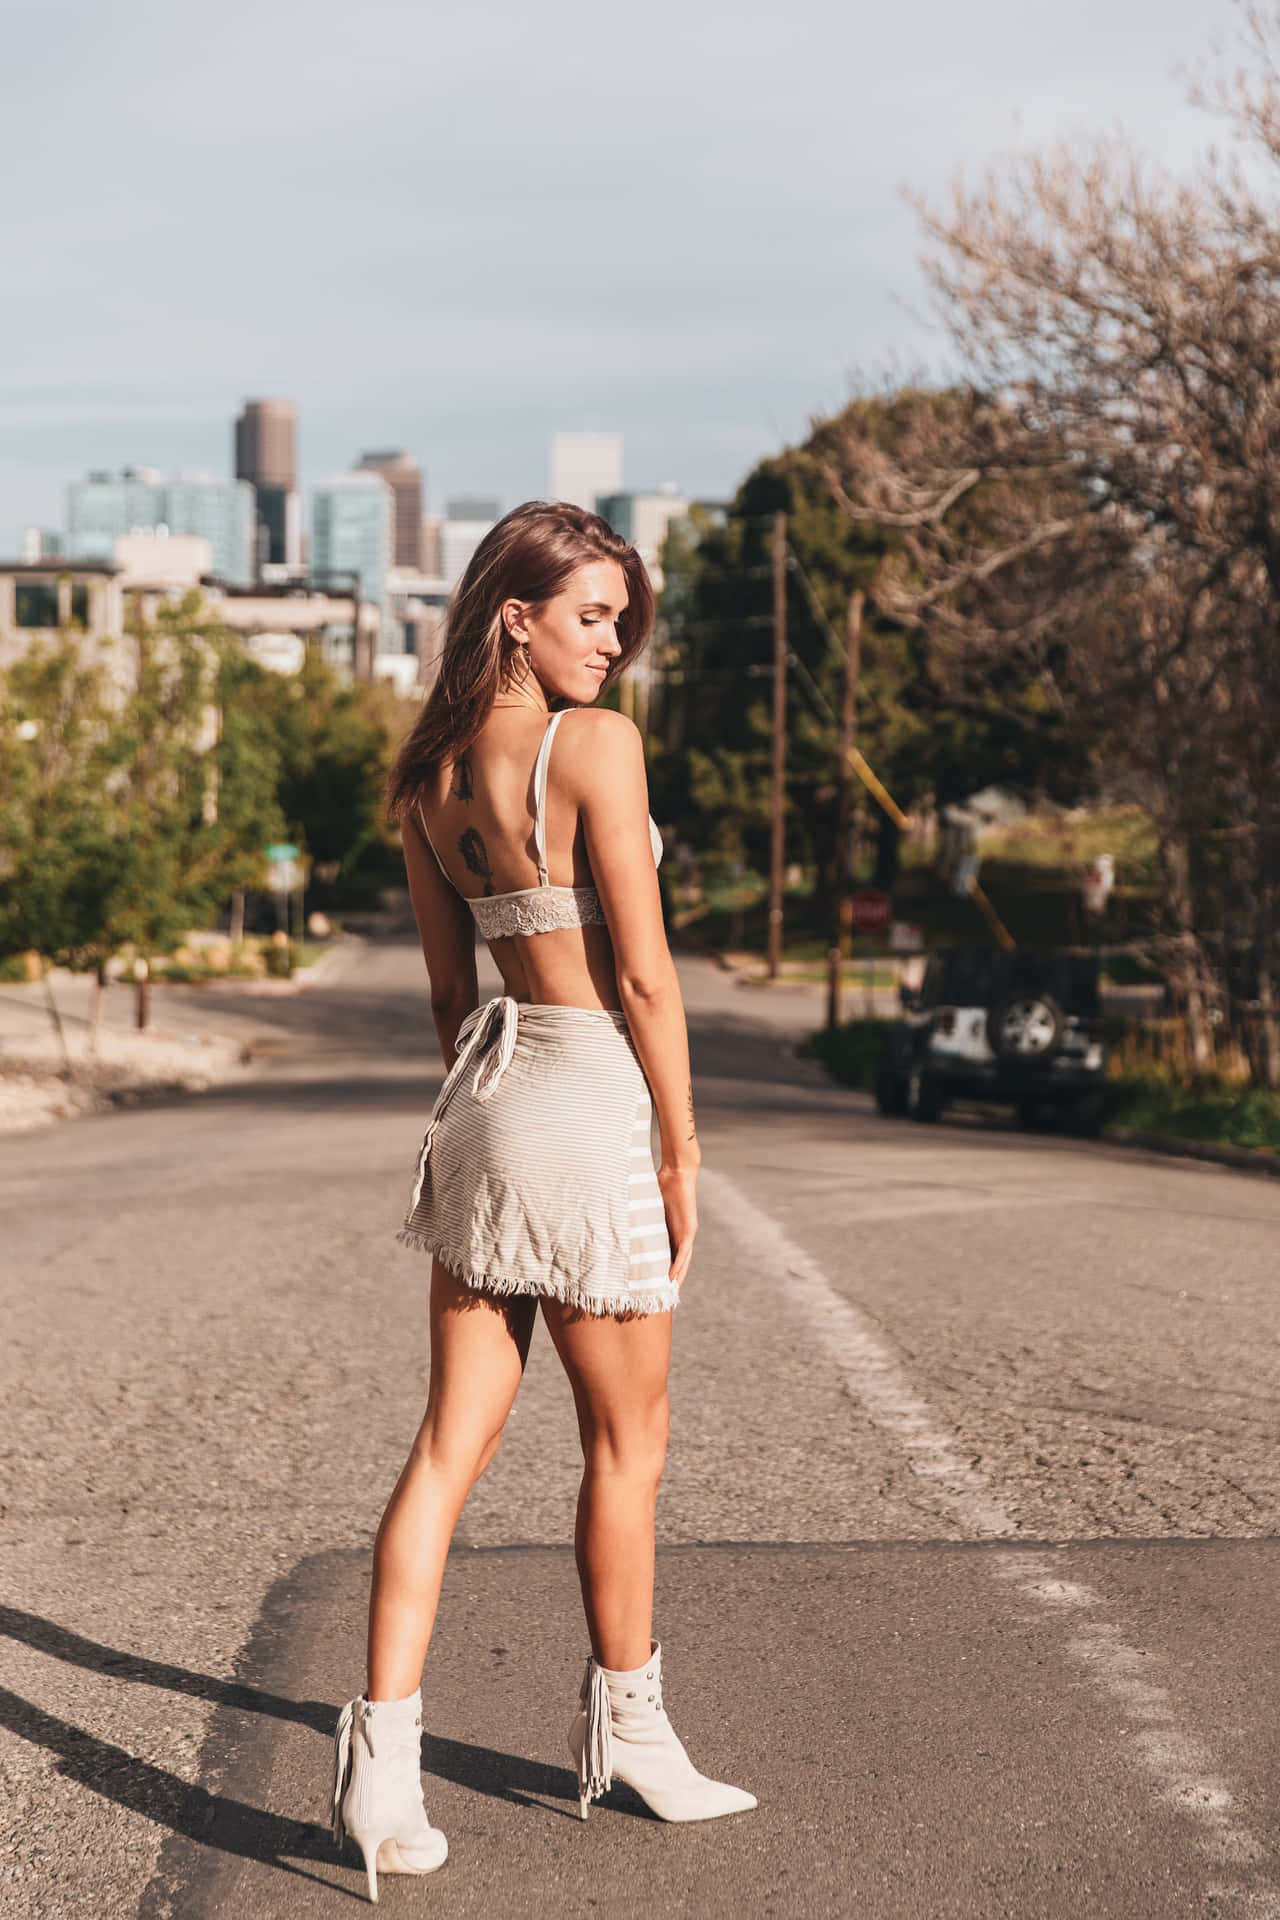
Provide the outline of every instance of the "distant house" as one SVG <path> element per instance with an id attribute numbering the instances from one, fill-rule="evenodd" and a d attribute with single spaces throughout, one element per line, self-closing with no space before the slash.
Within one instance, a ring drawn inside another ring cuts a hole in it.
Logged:
<path id="1" fill-rule="evenodd" d="M 53 637 L 61 630 L 78 631 L 95 642 L 121 633 L 123 626 L 122 570 L 109 560 L 69 561 L 47 556 L 36 561 L 0 561 L 0 667 L 21 656 L 37 636 Z"/>

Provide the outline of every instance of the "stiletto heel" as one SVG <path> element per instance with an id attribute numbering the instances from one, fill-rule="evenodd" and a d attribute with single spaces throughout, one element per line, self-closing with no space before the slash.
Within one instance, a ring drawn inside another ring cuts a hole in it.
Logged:
<path id="1" fill-rule="evenodd" d="M 377 1844 L 371 1846 L 362 1840 L 359 1844 L 366 1872 L 371 1903 L 378 1903 L 377 1874 L 376 1870 Z"/>
<path id="2" fill-rule="evenodd" d="M 632 1787 L 659 1818 L 673 1823 L 715 1818 L 756 1807 L 756 1798 L 744 1790 L 710 1780 L 695 1769 L 664 1711 L 661 1690 L 661 1648 L 656 1642 L 646 1665 L 626 1673 L 602 1668 L 593 1656 L 588 1660 L 579 1700 L 579 1711 L 571 1725 L 569 1745 L 578 1770 L 580 1815 L 585 1820 L 590 1800 L 603 1796 L 615 1779 Z"/>
<path id="3" fill-rule="evenodd" d="M 423 1802 L 420 1767 L 421 1692 L 397 1702 L 370 1702 L 362 1696 L 343 1707 L 335 1733 L 332 1799 L 332 1834 L 339 1847 L 348 1836 L 358 1845 L 364 1862 L 371 1903 L 378 1901 L 377 1873 L 424 1874 L 438 1869 L 448 1856 L 446 1837 L 429 1823 Z"/>

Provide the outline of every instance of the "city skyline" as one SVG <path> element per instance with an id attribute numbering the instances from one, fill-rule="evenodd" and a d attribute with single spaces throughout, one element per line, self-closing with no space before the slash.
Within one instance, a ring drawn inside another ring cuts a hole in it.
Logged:
<path id="1" fill-rule="evenodd" d="M 213 543 L 216 575 L 231 584 L 246 584 L 263 566 L 308 571 L 315 561 L 300 562 L 303 509 L 314 530 L 316 511 L 335 488 L 374 481 L 386 488 L 389 504 L 387 567 L 442 573 L 452 583 L 480 536 L 506 510 L 495 495 L 450 495 L 439 512 L 426 511 L 423 469 L 405 450 L 367 451 L 344 467 L 301 483 L 296 458 L 298 408 L 285 396 L 246 400 L 233 423 L 231 474 L 187 466 L 170 472 L 147 466 L 88 469 L 68 484 L 62 513 L 43 523 L 26 521 L 10 558 L 60 557 L 110 560 L 114 539 L 136 531 L 207 535 Z M 613 515 L 605 507 L 653 490 L 624 488 L 624 443 L 618 434 L 553 433 L 547 451 L 549 494 Z M 442 539 L 454 556 L 454 564 L 426 565 L 425 545 Z M 669 481 L 661 491 L 675 499 L 679 490 Z"/>
<path id="2" fill-rule="evenodd" d="M 297 401 L 303 486 L 379 447 L 403 448 L 425 469 L 430 512 L 451 494 L 497 494 L 506 506 L 547 491 L 546 444 L 555 429 L 621 433 L 627 445 L 627 484 L 723 497 L 760 460 L 846 398 L 851 374 L 945 369 L 945 343 L 926 314 L 917 219 L 898 192 L 907 183 L 937 204 L 957 168 L 970 179 L 1009 148 L 1126 126 L 1141 149 L 1182 171 L 1221 131 L 1187 104 L 1174 64 L 1203 71 L 1212 34 L 1234 19 L 1229 0 L 1092 0 L 1052 17 L 1014 0 L 985 0 L 962 14 L 935 1 L 872 22 L 815 0 L 790 10 L 785 33 L 751 0 L 735 34 L 660 0 L 643 37 L 558 0 L 534 16 L 499 3 L 496 18 L 421 20 L 371 0 L 367 35 L 352 49 L 328 0 L 319 0 L 301 51 L 289 22 L 234 1 L 211 43 L 186 16 L 112 17 L 89 0 L 60 0 L 57 31 L 19 15 L 0 82 L 4 131 L 41 191 L 11 198 L 0 225 L 16 276 L 0 337 L 0 547 L 14 549 L 23 523 L 57 524 L 67 484 L 94 468 L 227 469 L 227 424 L 247 394 L 288 394 Z M 49 216 L 72 204 L 86 209 L 75 250 L 48 247 Z M 277 74 L 302 62 L 307 85 L 282 98 Z M 124 87 L 146 112 L 118 113 Z M 270 179 L 272 218 L 258 218 Z M 239 57 L 251 26 L 255 61 Z M 405 56 L 388 68 L 389 38 Z"/>

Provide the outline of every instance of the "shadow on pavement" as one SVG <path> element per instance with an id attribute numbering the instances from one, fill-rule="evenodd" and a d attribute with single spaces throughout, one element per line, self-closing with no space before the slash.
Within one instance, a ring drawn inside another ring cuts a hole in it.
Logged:
<path id="1" fill-rule="evenodd" d="M 224 1680 L 101 1645 L 51 1621 L 7 1605 L 0 1607 L 0 1633 L 37 1651 L 90 1671 L 208 1701 L 217 1705 L 292 1721 L 326 1734 L 332 1731 L 337 1711 L 325 1702 L 297 1701 L 233 1681 Z"/>
<path id="2" fill-rule="evenodd" d="M 202 1847 L 312 1879 L 295 1861 L 312 1861 L 336 1867 L 339 1859 L 327 1826 L 286 1818 L 237 1798 L 191 1784 L 50 1713 L 8 1689 L 0 1688 L 0 1725 L 58 1756 L 60 1772 L 80 1785 Z M 259 1687 L 218 1678 L 101 1645 L 54 1622 L 13 1607 L 0 1606 L 0 1633 L 37 1651 L 90 1671 L 214 1703 L 222 1714 L 267 1716 L 330 1737 L 337 1719 L 337 1707 L 316 1700 L 295 1700 Z M 576 1781 L 569 1767 L 558 1768 L 475 1744 L 429 1735 L 423 1741 L 422 1767 L 426 1773 L 487 1797 L 576 1820 Z M 254 1731 L 238 1718 L 234 1726 L 237 1745 Z M 229 1737 L 232 1725 L 223 1721 L 223 1738 Z M 349 1890 L 325 1879 L 338 1893 Z"/>
<path id="3" fill-rule="evenodd" d="M 0 1688 L 0 1725 L 59 1756 L 59 1773 L 97 1794 L 186 1839 L 235 1857 L 276 1865 L 285 1872 L 308 1880 L 315 1877 L 291 1862 L 298 1859 L 333 1862 L 334 1850 L 328 1829 L 312 1823 L 281 1818 L 245 1802 L 191 1784 L 39 1708 L 6 1689 Z"/>
<path id="4" fill-rule="evenodd" d="M 422 1743 L 422 1764 L 424 1772 L 487 1797 L 522 1806 L 535 1806 L 578 1822 L 576 1777 L 568 1767 L 553 1767 L 520 1756 L 427 1733 Z M 548 1807 L 548 1800 L 558 1803 Z"/>

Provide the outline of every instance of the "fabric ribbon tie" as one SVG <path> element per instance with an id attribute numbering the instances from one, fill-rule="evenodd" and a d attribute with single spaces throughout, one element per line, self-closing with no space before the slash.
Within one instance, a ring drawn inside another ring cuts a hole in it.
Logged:
<path id="1" fill-rule="evenodd" d="M 500 995 L 478 1007 L 465 1017 L 458 1031 L 456 1060 L 441 1086 L 431 1114 L 419 1157 L 410 1210 L 418 1205 L 425 1180 L 432 1145 L 436 1131 L 471 1062 L 479 1056 L 471 1087 L 475 1099 L 482 1104 L 491 1099 L 513 1056 L 519 1025 L 519 1004 L 512 996 Z"/>

